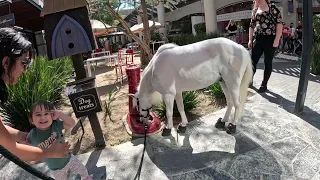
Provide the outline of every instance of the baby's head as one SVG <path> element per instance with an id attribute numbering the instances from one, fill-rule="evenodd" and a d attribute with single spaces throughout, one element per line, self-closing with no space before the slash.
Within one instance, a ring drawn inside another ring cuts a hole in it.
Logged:
<path id="1" fill-rule="evenodd" d="M 37 127 L 37 128 L 41 130 L 45 130 L 49 128 L 52 124 L 53 120 L 51 111 L 55 109 L 53 104 L 47 101 L 46 101 L 41 100 L 33 104 L 30 112 L 29 119 L 30 123 Z"/>

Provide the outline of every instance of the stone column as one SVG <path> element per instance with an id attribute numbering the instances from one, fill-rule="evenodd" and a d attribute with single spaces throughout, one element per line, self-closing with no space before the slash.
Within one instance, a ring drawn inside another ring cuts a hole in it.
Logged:
<path id="1" fill-rule="evenodd" d="M 137 19 L 137 23 L 140 24 L 142 23 L 142 19 L 138 14 Z M 142 33 L 139 33 L 139 37 L 142 38 Z"/>
<path id="2" fill-rule="evenodd" d="M 160 0 L 158 5 L 157 8 L 157 13 L 158 21 L 161 25 L 165 26 L 166 25 L 165 22 L 166 22 L 165 19 L 165 11 L 164 4 L 164 0 Z M 162 32 L 166 37 L 166 29 L 164 26 L 163 28 L 159 28 L 160 35 Z"/>
<path id="3" fill-rule="evenodd" d="M 214 6 L 215 0 L 204 0 L 204 7 L 205 15 L 206 31 L 207 33 L 211 33 L 217 30 L 217 18 L 215 4 Z"/>
<path id="4" fill-rule="evenodd" d="M 191 17 L 192 31 L 193 35 L 196 35 L 196 31 L 194 27 L 196 24 L 203 23 L 204 21 L 204 16 L 193 16 Z"/>

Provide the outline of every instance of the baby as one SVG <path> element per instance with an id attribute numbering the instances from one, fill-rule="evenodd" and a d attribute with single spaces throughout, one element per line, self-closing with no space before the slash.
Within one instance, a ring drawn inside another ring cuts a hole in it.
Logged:
<path id="1" fill-rule="evenodd" d="M 75 124 L 75 120 L 69 116 L 65 114 L 60 111 L 57 111 L 51 103 L 46 101 L 39 101 L 33 105 L 29 117 L 30 122 L 35 126 L 29 133 L 27 137 L 27 142 L 32 145 L 41 148 L 47 148 L 57 139 L 63 136 L 62 130 L 72 128 Z M 45 159 L 45 163 L 47 164 L 53 175 L 55 179 L 60 180 L 67 180 L 68 171 L 69 172 L 76 175 L 80 175 L 82 180 L 91 180 L 93 176 L 89 176 L 86 167 L 70 152 L 68 158 L 51 158 Z M 63 139 L 60 143 L 65 143 Z"/>

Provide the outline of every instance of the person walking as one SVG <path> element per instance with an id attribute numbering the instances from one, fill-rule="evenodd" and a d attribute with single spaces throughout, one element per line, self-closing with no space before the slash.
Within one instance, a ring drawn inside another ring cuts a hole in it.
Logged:
<path id="1" fill-rule="evenodd" d="M 228 24 L 225 29 L 227 32 L 228 30 L 229 35 L 228 33 L 228 38 L 235 42 L 236 42 L 236 39 L 237 27 L 234 22 L 233 20 L 230 20 Z"/>
<path id="2" fill-rule="evenodd" d="M 274 56 L 275 51 L 279 44 L 280 39 L 282 35 L 282 18 L 281 13 L 279 9 L 275 4 L 271 4 L 269 0 L 254 0 L 254 5 L 252 13 L 252 17 L 250 22 L 249 33 L 249 37 L 248 48 L 252 50 L 252 61 L 254 70 L 254 74 L 256 72 L 256 68 L 257 64 L 263 53 L 264 53 L 264 62 L 265 66 L 264 73 L 264 77 L 258 92 L 262 93 L 267 91 L 267 84 L 272 72 L 272 63 Z"/>

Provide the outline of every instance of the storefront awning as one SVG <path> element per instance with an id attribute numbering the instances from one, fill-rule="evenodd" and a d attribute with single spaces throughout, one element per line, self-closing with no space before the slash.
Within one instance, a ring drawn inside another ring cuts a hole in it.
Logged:
<path id="1" fill-rule="evenodd" d="M 43 30 L 44 21 L 43 17 L 40 17 L 41 10 L 41 6 L 36 3 L 32 0 L 12 0 L 12 3 L 10 3 L 0 4 L 0 18 L 9 14 L 14 14 L 15 24 L 13 25 L 17 26 L 34 31 L 38 31 Z"/>

